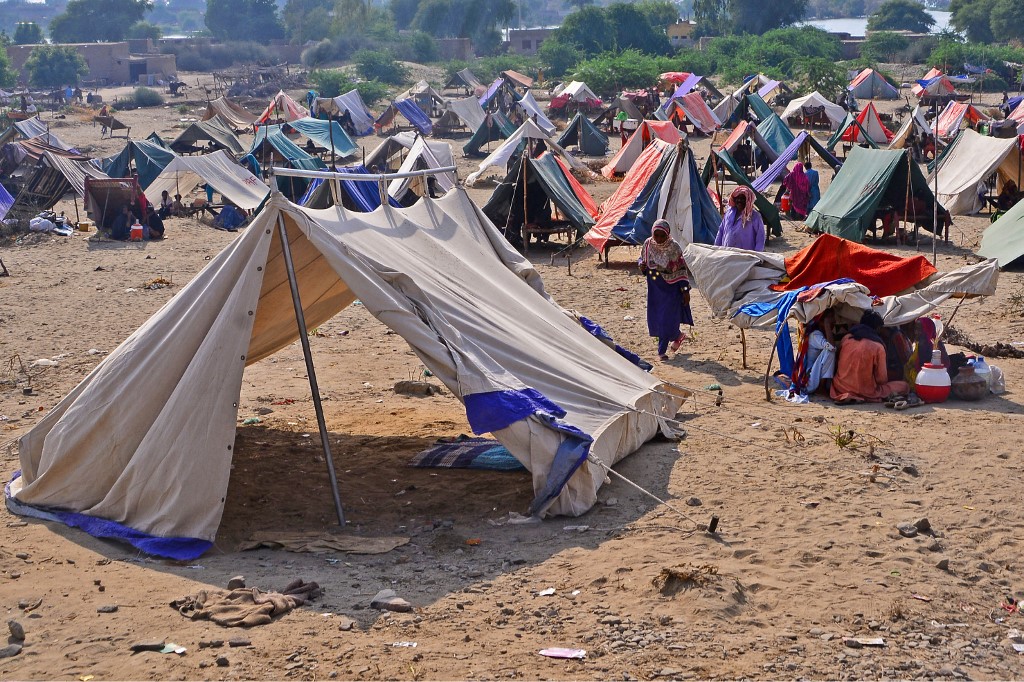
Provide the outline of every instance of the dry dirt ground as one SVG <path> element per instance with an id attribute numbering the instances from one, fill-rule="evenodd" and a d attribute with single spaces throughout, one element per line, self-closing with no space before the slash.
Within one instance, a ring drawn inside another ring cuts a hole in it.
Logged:
<path id="1" fill-rule="evenodd" d="M 463 409 L 449 393 L 417 399 L 392 393 L 395 381 L 423 377 L 423 368 L 404 342 L 356 305 L 321 327 L 311 340 L 351 533 L 363 537 L 405 536 L 408 543 L 384 555 L 312 554 L 237 549 L 251 535 L 334 529 L 333 510 L 300 348 L 296 344 L 249 368 L 245 374 L 236 451 L 226 510 L 215 549 L 191 564 L 158 560 L 62 526 L 0 513 L 0 605 L 27 633 L 21 654 L 0 661 L 0 677 L 30 679 L 387 679 L 917 678 L 1006 679 L 1024 676 L 1024 660 L 1007 639 L 1010 628 L 1024 629 L 1024 616 L 1000 608 L 1007 598 L 1024 598 L 1024 514 L 1021 503 L 1022 360 L 994 359 L 1006 374 L 1008 393 L 977 403 L 952 402 L 898 413 L 881 406 L 837 407 L 821 399 L 805 406 L 765 402 L 762 381 L 771 338 L 751 333 L 749 367 L 743 369 L 737 330 L 712 318 L 700 296 L 694 296 L 697 339 L 654 373 L 696 391 L 682 414 L 689 435 L 679 443 L 653 441 L 616 467 L 621 474 L 671 505 L 662 504 L 616 478 L 603 487 L 597 507 L 579 519 L 554 518 L 537 525 L 508 524 L 509 512 L 524 512 L 532 496 L 528 474 L 409 468 L 408 460 L 438 438 L 468 432 Z M 113 348 L 167 300 L 234 236 L 194 221 L 172 219 L 164 243 L 129 244 L 30 235 L 0 247 L 11 276 L 0 279 L 0 444 L 23 434 Z M 632 267 L 636 249 L 615 249 L 610 267 L 600 266 L 592 251 L 550 264 L 554 246 L 530 252 L 555 300 L 602 323 L 624 345 L 655 359 L 644 321 L 644 284 Z M 186 619 L 168 605 L 174 598 L 225 583 L 241 573 L 252 587 L 280 588 L 296 577 L 316 581 L 326 589 L 322 598 L 269 624 L 244 631 Z M 1004 272 L 996 297 L 964 304 L 954 323 L 978 342 L 1024 342 L 1021 274 Z M 951 243 L 938 246 L 940 271 L 970 263 L 988 219 L 957 217 Z M 124 113 L 139 138 L 155 130 L 168 139 L 183 116 L 171 107 Z M 98 129 L 70 119 L 53 123 L 56 133 L 99 154 L 116 152 L 124 142 L 99 141 Z M 382 588 L 392 588 L 416 608 L 398 615 L 369 609 L 370 599 Z M 12 360 L 55 359 L 56 366 L 30 368 L 33 396 L 23 395 Z M 789 223 L 770 250 L 791 253 L 811 240 Z M 131 653 L 130 645 L 157 639 L 187 647 L 185 654 Z M 559 661 L 537 655 L 548 646 L 586 649 L 585 660 Z M 932 531 L 901 538 L 896 524 L 927 518 Z M 0 449 L 4 477 L 18 469 L 17 447 Z M 839 448 L 833 429 L 855 432 L 854 447 Z M 851 647 L 847 637 L 881 638 L 882 646 Z M 599 201 L 616 185 L 602 181 L 587 185 Z M 716 536 L 696 529 L 713 515 L 721 519 Z M 245 639 L 246 646 L 209 648 L 200 643 Z M 718 407 L 705 387 L 723 386 L 725 401 Z M 156 277 L 174 282 L 169 288 L 145 288 Z M 486 184 L 470 192 L 481 203 L 491 190 Z M 710 143 L 693 142 L 702 162 Z"/>

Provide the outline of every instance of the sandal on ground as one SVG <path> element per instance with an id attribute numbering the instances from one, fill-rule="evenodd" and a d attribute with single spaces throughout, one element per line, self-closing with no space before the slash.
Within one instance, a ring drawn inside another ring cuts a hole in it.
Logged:
<path id="1" fill-rule="evenodd" d="M 901 411 L 906 409 L 923 405 L 924 401 L 914 394 L 910 394 L 905 400 L 898 401 L 894 406 L 896 410 Z"/>
<path id="2" fill-rule="evenodd" d="M 891 394 L 885 401 L 885 406 L 889 408 L 894 408 L 897 403 L 907 401 L 907 396 L 902 395 L 898 394 Z"/>
<path id="3" fill-rule="evenodd" d="M 669 360 L 669 356 L 666 354 L 662 354 L 658 356 L 658 359 L 663 362 L 667 362 Z"/>
<path id="4" fill-rule="evenodd" d="M 683 341 L 687 340 L 686 334 L 680 334 L 670 345 L 670 349 L 673 353 L 678 351 Z"/>

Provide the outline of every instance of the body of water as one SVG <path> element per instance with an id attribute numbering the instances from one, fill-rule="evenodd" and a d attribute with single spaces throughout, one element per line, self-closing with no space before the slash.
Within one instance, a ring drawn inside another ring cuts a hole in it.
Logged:
<path id="1" fill-rule="evenodd" d="M 829 32 L 847 33 L 853 36 L 865 36 L 868 17 L 859 18 L 843 18 L 819 20 L 811 20 L 804 23 Z M 948 27 L 951 13 L 946 11 L 926 10 L 935 20 L 932 32 L 937 33 Z"/>

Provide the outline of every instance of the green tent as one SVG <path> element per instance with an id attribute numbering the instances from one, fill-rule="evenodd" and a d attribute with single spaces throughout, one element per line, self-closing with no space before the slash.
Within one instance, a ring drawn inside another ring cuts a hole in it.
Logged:
<path id="1" fill-rule="evenodd" d="M 908 192 L 908 171 L 910 183 L 910 193 L 926 201 L 926 215 L 932 214 L 934 197 L 918 165 L 909 161 L 908 154 L 903 150 L 874 150 L 856 146 L 851 153 L 819 202 L 808 216 L 806 224 L 812 229 L 862 243 L 865 232 L 874 222 L 876 209 L 883 203 L 903 213 Z"/>
<path id="2" fill-rule="evenodd" d="M 292 142 L 282 131 L 280 125 L 266 125 L 259 127 L 249 153 L 255 158 L 262 167 L 280 165 L 302 170 L 321 170 L 327 167 L 319 158 L 311 156 Z M 277 176 L 278 189 L 291 200 L 297 200 L 302 197 L 309 185 L 309 178 Z"/>
<path id="3" fill-rule="evenodd" d="M 878 149 L 878 145 L 873 140 L 853 113 L 848 113 L 839 127 L 830 137 L 825 147 L 832 152 L 840 142 L 845 132 L 852 126 L 856 126 L 860 131 L 861 135 L 871 148 Z"/>
<path id="4" fill-rule="evenodd" d="M 763 121 L 775 115 L 771 107 L 758 95 L 754 93 L 748 93 L 745 97 L 747 103 L 759 121 Z"/>
<path id="5" fill-rule="evenodd" d="M 715 160 L 710 155 L 702 171 L 701 180 L 704 185 L 708 186 L 712 179 L 713 167 L 715 163 L 726 171 L 729 178 L 737 184 L 750 187 L 755 194 L 755 206 L 770 233 L 775 236 L 781 236 L 782 229 L 780 212 L 773 202 L 752 187 L 752 183 L 740 166 L 727 150 L 723 149 L 714 153 Z M 722 196 L 723 203 L 727 202 L 727 197 Z"/>
<path id="6" fill-rule="evenodd" d="M 595 223 L 594 219 L 581 203 L 557 159 L 548 151 L 537 158 L 526 157 L 526 180 L 525 203 L 523 190 L 524 178 L 522 154 L 506 177 L 496 188 L 482 210 L 499 229 L 509 226 L 517 227 L 523 223 L 524 202 L 530 222 L 543 222 L 550 214 L 551 208 L 555 207 L 575 227 L 577 239 L 581 238 Z"/>
<path id="7" fill-rule="evenodd" d="M 608 153 L 609 147 L 607 136 L 599 130 L 583 115 L 578 112 L 562 134 L 557 140 L 557 144 L 563 148 L 567 148 L 571 145 L 576 145 L 583 154 L 590 156 L 603 156 Z"/>
<path id="8" fill-rule="evenodd" d="M 212 143 L 214 150 L 222 149 L 236 156 L 244 154 L 244 148 L 232 130 L 217 115 L 209 120 L 193 123 L 180 134 L 170 145 L 170 149 L 180 154 L 206 151 L 205 143 Z"/>
<path id="9" fill-rule="evenodd" d="M 993 258 L 997 260 L 1000 267 L 1006 267 L 1024 255 L 1024 201 L 1020 201 L 1001 216 L 984 231 L 978 255 L 988 258 Z"/>
<path id="10" fill-rule="evenodd" d="M 771 112 L 768 116 L 761 121 L 757 126 L 757 130 L 771 148 L 778 154 L 782 154 L 789 146 L 795 140 L 795 136 L 789 128 L 776 113 Z"/>
<path id="11" fill-rule="evenodd" d="M 480 149 L 489 142 L 507 138 L 515 132 L 516 128 L 506 116 L 499 111 L 489 113 L 487 117 L 463 148 L 464 153 L 468 156 L 486 156 Z"/>
<path id="12" fill-rule="evenodd" d="M 173 152 L 150 140 L 130 140 L 119 154 L 103 161 L 103 171 L 111 178 L 130 178 L 133 164 L 141 188 L 145 190 L 177 155 Z"/>

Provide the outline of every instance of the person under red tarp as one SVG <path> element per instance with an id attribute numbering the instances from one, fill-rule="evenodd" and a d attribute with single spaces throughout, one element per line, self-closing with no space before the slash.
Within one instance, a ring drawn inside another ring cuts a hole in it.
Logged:
<path id="1" fill-rule="evenodd" d="M 860 324 L 854 325 L 840 343 L 836 368 L 830 391 L 831 398 L 838 404 L 847 404 L 863 402 L 880 402 L 892 395 L 908 395 L 911 386 L 905 381 L 889 381 L 885 345 L 879 334 L 884 322 L 879 314 L 869 310 L 863 314 Z"/>

